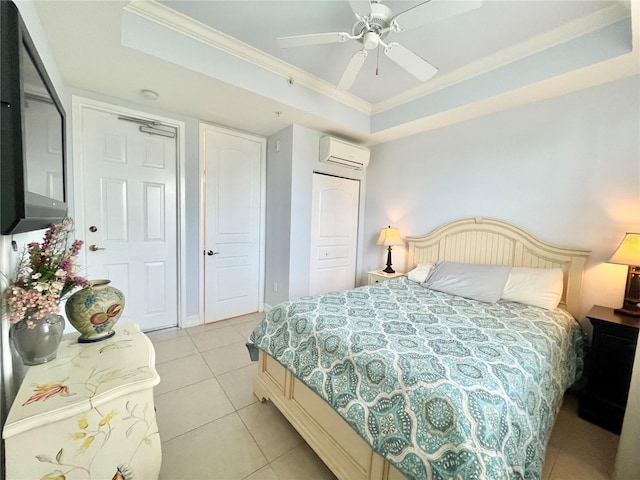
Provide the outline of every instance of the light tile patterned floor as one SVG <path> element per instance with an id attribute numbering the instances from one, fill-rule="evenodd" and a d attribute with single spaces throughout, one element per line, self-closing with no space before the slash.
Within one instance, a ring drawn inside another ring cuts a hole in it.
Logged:
<path id="1" fill-rule="evenodd" d="M 156 366 L 162 382 L 155 390 L 157 417 L 162 442 L 163 460 L 160 478 L 164 480 L 300 480 L 319 480 L 335 478 L 297 433 L 270 402 L 260 403 L 252 393 L 252 380 L 258 365 L 249 361 L 245 340 L 255 325 L 263 318 L 263 314 L 253 314 L 209 325 L 182 330 L 173 329 L 150 333 L 157 357 Z M 611 478 L 619 437 L 577 417 L 577 402 L 574 396 L 567 396 L 550 440 L 544 470 L 544 480 L 606 480 Z"/>

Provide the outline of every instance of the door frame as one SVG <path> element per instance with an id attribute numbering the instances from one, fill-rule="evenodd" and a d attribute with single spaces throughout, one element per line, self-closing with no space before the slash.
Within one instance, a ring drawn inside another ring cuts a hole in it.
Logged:
<path id="1" fill-rule="evenodd" d="M 199 240 L 200 250 L 205 251 L 206 218 L 204 178 L 205 156 L 205 129 L 214 130 L 221 133 L 259 142 L 261 146 L 260 171 L 260 203 L 259 248 L 259 259 L 258 311 L 264 311 L 265 266 L 265 249 L 266 237 L 265 233 L 266 219 L 266 138 L 261 136 L 225 127 L 204 122 L 199 122 L 199 189 L 200 207 Z M 200 323 L 204 325 L 205 313 L 205 304 L 204 300 L 205 292 L 205 260 L 204 255 L 199 254 L 199 294 L 200 300 L 199 311 Z"/>
<path id="2" fill-rule="evenodd" d="M 73 206 L 74 220 L 77 231 L 84 231 L 85 227 L 82 218 L 75 218 L 75 212 L 81 210 L 84 198 L 83 185 L 84 161 L 82 143 L 82 126 L 80 121 L 84 109 L 96 110 L 112 114 L 129 116 L 157 121 L 176 129 L 176 193 L 177 231 L 176 241 L 177 249 L 176 253 L 177 267 L 177 328 L 187 327 L 186 306 L 186 248 L 185 197 L 186 133 L 185 122 L 135 109 L 120 106 L 84 97 L 72 95 L 72 167 L 66 171 L 71 174 L 67 181 L 67 185 L 73 185 L 73 191 L 69 192 L 68 199 L 68 205 Z M 82 249 L 81 254 L 81 260 L 86 266 L 86 249 Z"/>

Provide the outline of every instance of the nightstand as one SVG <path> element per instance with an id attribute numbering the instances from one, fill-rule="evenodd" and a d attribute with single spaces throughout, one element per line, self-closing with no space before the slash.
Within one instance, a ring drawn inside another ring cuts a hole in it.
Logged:
<path id="1" fill-rule="evenodd" d="M 593 326 L 592 345 L 588 360 L 587 385 L 580 401 L 579 413 L 580 417 L 615 433 L 620 433 L 626 406 L 640 325 L 640 319 L 614 313 L 613 309 L 595 305 L 588 313 L 587 317 Z"/>
<path id="2" fill-rule="evenodd" d="M 395 278 L 400 277 L 406 275 L 401 272 L 397 272 L 390 274 L 386 273 L 381 270 L 377 270 L 373 271 L 368 271 L 368 286 L 373 284 L 383 282 Z"/>

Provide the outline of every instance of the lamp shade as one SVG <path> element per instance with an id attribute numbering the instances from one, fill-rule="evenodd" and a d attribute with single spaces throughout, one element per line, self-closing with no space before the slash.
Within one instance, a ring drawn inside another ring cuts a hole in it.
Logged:
<path id="1" fill-rule="evenodd" d="M 622 242 L 615 252 L 609 260 L 609 263 L 621 264 L 631 266 L 640 266 L 640 233 L 626 233 L 626 234 Z"/>
<path id="2" fill-rule="evenodd" d="M 379 245 L 390 246 L 403 245 L 404 243 L 399 234 L 398 229 L 389 227 L 387 228 L 382 228 L 378 239 L 376 244 Z"/>

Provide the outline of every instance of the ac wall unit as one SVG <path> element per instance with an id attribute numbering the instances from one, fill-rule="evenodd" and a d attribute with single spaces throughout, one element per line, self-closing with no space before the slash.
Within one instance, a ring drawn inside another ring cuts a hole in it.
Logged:
<path id="1" fill-rule="evenodd" d="M 369 149 L 345 142 L 330 136 L 325 136 L 320 138 L 320 155 L 319 160 L 322 162 L 346 167 L 358 170 L 362 170 L 366 168 L 369 162 L 370 154 Z"/>

